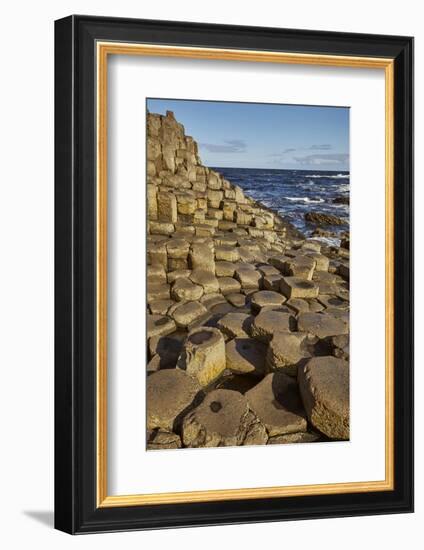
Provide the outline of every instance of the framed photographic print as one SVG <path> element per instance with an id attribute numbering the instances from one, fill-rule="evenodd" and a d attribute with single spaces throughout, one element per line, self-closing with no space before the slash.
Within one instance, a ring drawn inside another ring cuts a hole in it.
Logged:
<path id="1" fill-rule="evenodd" d="M 412 106 L 413 39 L 404 37 L 77 16 L 55 21 L 55 233 L 56 237 L 55 416 L 55 523 L 58 530 L 79 533 L 405 512 L 413 511 L 413 305 L 412 208 L 413 177 Z"/>

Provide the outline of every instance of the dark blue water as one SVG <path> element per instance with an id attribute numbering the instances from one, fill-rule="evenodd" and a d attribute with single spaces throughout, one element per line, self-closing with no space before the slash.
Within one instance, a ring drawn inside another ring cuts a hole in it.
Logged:
<path id="1" fill-rule="evenodd" d="M 349 205 L 333 204 L 333 199 L 337 197 L 349 197 L 349 172 L 337 171 L 284 170 L 262 169 L 228 168 L 215 167 L 215 170 L 219 172 L 232 183 L 240 186 L 250 197 L 277 212 L 285 218 L 306 235 L 310 235 L 314 228 L 304 220 L 304 214 L 311 211 L 329 213 L 347 221 L 345 226 L 324 227 L 338 234 L 347 229 L 349 220 Z"/>

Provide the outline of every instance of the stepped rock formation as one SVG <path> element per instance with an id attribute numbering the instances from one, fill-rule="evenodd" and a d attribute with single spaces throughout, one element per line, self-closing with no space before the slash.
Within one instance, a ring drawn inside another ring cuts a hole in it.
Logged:
<path id="1" fill-rule="evenodd" d="M 244 194 L 243 190 L 201 163 L 196 142 L 168 110 L 166 116 L 147 113 L 147 290 L 148 386 L 147 407 L 149 422 L 147 440 L 149 450 L 192 446 L 266 444 L 345 439 L 349 438 L 348 397 L 349 252 L 348 245 L 330 248 L 317 239 L 305 239 L 283 218 Z M 305 364 L 318 355 L 327 377 L 320 377 L 320 395 L 325 395 L 320 416 L 311 404 L 317 400 L 314 382 L 304 383 Z M 229 428 L 226 414 L 240 408 L 240 425 Z M 334 368 L 334 380 L 340 380 L 340 367 L 343 371 L 344 392 L 340 392 L 331 375 Z M 343 418 L 329 407 L 334 391 L 338 410 L 344 410 Z M 165 370 L 171 370 L 166 377 L 157 375 Z M 301 392 L 297 380 L 298 371 L 302 382 Z"/>

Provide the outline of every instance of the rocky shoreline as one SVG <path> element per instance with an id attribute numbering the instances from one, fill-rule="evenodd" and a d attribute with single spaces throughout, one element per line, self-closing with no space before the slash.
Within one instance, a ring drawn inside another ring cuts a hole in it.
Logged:
<path id="1" fill-rule="evenodd" d="M 195 139 L 185 135 L 184 127 L 175 120 L 173 113 L 167 112 L 166 116 L 147 113 L 147 189 L 148 211 L 147 262 L 147 355 L 147 448 L 152 449 L 293 443 L 349 439 L 349 239 L 344 239 L 339 247 L 328 247 L 317 239 L 306 239 L 282 217 L 245 195 L 241 189 L 201 163 Z"/>

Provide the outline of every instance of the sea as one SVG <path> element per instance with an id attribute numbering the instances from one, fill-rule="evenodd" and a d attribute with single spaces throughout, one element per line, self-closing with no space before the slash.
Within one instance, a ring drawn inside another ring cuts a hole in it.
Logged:
<path id="1" fill-rule="evenodd" d="M 277 212 L 292 224 L 306 236 L 310 236 L 315 227 L 304 220 L 305 213 L 313 211 L 315 212 L 332 214 L 346 221 L 346 225 L 326 227 L 322 229 L 328 229 L 337 236 L 348 229 L 349 223 L 349 205 L 333 203 L 333 200 L 339 197 L 349 197 L 349 172 L 342 171 L 297 170 L 230 168 L 215 167 L 215 170 L 219 172 L 232 183 L 240 186 L 248 196 Z"/>

